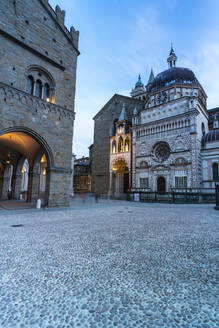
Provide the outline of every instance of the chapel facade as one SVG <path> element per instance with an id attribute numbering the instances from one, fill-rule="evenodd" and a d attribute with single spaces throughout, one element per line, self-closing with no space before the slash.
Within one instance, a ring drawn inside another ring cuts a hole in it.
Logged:
<path id="1" fill-rule="evenodd" d="M 69 31 L 65 26 L 65 12 L 57 5 L 54 11 L 47 0 L 32 0 L 14 1 L 0 1 L 0 136 L 0 199 L 22 199 L 28 202 L 35 202 L 39 197 L 46 206 L 65 206 L 69 204 L 69 195 L 72 166 L 72 154 L 73 128 L 75 115 L 74 108 L 76 78 L 77 58 L 79 54 L 78 47 L 79 32 L 72 27 Z"/>
<path id="2" fill-rule="evenodd" d="M 168 69 L 155 76 L 152 69 L 146 86 L 142 83 L 140 75 L 137 82 L 131 92 L 131 97 L 116 96 L 120 101 L 120 113 L 115 109 L 113 97 L 94 118 L 95 123 L 94 130 L 94 154 L 98 151 L 98 144 L 95 140 L 101 139 L 102 144 L 108 144 L 109 160 L 106 164 L 109 174 L 105 176 L 109 195 L 121 196 L 128 190 L 155 191 L 159 193 L 182 190 L 212 189 L 219 178 L 219 112 L 218 108 L 208 110 L 206 105 L 207 95 L 192 70 L 187 68 L 177 67 L 177 57 L 172 46 L 167 60 Z M 113 117 L 108 123 L 107 129 L 111 132 L 109 137 L 101 138 L 96 126 L 101 125 L 102 117 L 107 115 Z M 116 119 L 112 114 L 116 112 L 118 113 Z M 97 193 L 100 187 L 96 184 Z M 93 166 L 96 165 L 94 156 Z M 95 175 L 99 175 L 96 170 Z"/>

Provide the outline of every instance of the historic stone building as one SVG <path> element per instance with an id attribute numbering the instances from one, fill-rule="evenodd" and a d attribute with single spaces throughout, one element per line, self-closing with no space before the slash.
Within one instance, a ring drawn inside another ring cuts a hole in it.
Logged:
<path id="1" fill-rule="evenodd" d="M 102 194 L 106 194 L 109 192 L 110 182 L 113 183 L 114 176 L 110 178 L 110 170 L 112 174 L 112 166 L 110 169 L 110 165 L 113 165 L 113 158 L 117 159 L 115 154 L 113 154 L 113 148 L 110 144 L 111 137 L 116 136 L 118 124 L 117 123 L 119 119 L 123 106 L 125 106 L 125 114 L 126 122 L 130 122 L 126 126 L 126 132 L 128 133 L 132 116 L 133 108 L 134 108 L 142 105 L 140 100 L 115 94 L 107 103 L 96 115 L 94 118 L 94 142 L 92 152 L 91 180 L 91 184 L 92 192 Z M 125 151 L 124 145 L 122 145 L 120 156 L 125 154 L 124 149 Z M 129 175 L 131 172 L 131 166 L 125 165 L 126 171 L 129 170 Z M 123 187 L 117 185 L 120 191 Z M 121 132 L 122 134 L 124 130 L 122 128 Z M 120 180 L 121 182 L 121 175 Z"/>
<path id="2" fill-rule="evenodd" d="M 213 188 L 215 183 L 219 178 L 218 166 L 219 162 L 219 143 L 218 108 L 208 111 L 206 105 L 207 95 L 193 72 L 189 69 L 176 66 L 177 58 L 172 47 L 168 59 L 168 69 L 160 73 L 155 78 L 152 69 L 146 87 L 141 81 L 140 75 L 134 88 L 131 92 L 131 98 L 115 95 L 94 118 L 95 123 L 94 130 L 94 150 L 93 167 L 92 184 L 94 182 L 94 191 L 108 193 L 117 196 L 122 195 L 127 189 L 151 191 L 161 193 L 186 189 L 201 189 Z"/>
<path id="3" fill-rule="evenodd" d="M 76 76 L 77 58 L 79 54 L 78 47 L 79 32 L 72 27 L 69 32 L 65 26 L 65 13 L 57 5 L 54 11 L 47 0 L 2 0 L 0 4 L 0 148 L 0 198 L 24 198 L 28 201 L 34 202 L 40 197 L 47 206 L 68 205 L 71 174 L 72 144 L 74 117 L 74 107 Z"/>
<path id="4" fill-rule="evenodd" d="M 83 158 L 75 159 L 74 164 L 74 185 L 73 183 L 74 190 L 74 194 L 86 193 L 90 193 L 91 189 L 90 167 L 90 158 L 88 157 L 81 157 Z"/>

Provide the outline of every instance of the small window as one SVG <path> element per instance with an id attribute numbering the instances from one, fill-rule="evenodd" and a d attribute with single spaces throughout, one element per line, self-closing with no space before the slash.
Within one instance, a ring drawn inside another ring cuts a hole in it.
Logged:
<path id="1" fill-rule="evenodd" d="M 213 163 L 212 167 L 213 175 L 213 180 L 219 180 L 218 165 L 218 163 Z"/>
<path id="2" fill-rule="evenodd" d="M 116 152 L 116 143 L 115 139 L 112 143 L 112 153 L 115 154 Z"/>
<path id="3" fill-rule="evenodd" d="M 140 178 L 140 188 L 148 188 L 149 186 L 149 182 L 148 178 Z"/>
<path id="4" fill-rule="evenodd" d="M 183 177 L 175 177 L 175 188 L 187 188 L 187 177 L 185 176 L 181 176 Z"/>
<path id="5" fill-rule="evenodd" d="M 34 81 L 33 76 L 29 75 L 27 78 L 26 91 L 28 93 L 33 95 L 34 87 Z"/>
<path id="6" fill-rule="evenodd" d="M 49 101 L 50 99 L 50 88 L 48 83 L 47 82 L 44 86 L 43 93 L 43 99 Z"/>
<path id="7" fill-rule="evenodd" d="M 42 96 L 42 82 L 39 80 L 36 81 L 35 90 L 35 96 L 41 98 Z"/>
<path id="8" fill-rule="evenodd" d="M 125 151 L 128 152 L 129 152 L 129 139 L 126 139 L 125 142 Z"/>
<path id="9" fill-rule="evenodd" d="M 123 140 L 120 136 L 118 144 L 118 152 L 123 152 Z"/>

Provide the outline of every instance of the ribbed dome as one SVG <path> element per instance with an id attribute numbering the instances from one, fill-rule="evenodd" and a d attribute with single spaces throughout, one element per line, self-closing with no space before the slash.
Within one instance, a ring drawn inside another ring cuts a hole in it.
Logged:
<path id="1" fill-rule="evenodd" d="M 202 144 L 204 144 L 208 142 L 212 142 L 219 141 L 219 129 L 213 129 L 215 130 L 211 130 L 206 134 L 202 137 Z"/>
<path id="2" fill-rule="evenodd" d="M 157 75 L 149 88 L 150 92 L 159 90 L 160 89 L 167 86 L 175 83 L 186 84 L 200 84 L 195 76 L 195 75 L 191 70 L 187 68 L 177 67 L 172 67 L 162 72 Z"/>

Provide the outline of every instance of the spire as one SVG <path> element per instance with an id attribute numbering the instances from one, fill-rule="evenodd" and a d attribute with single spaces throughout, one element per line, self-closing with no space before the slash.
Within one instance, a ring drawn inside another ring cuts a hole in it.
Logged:
<path id="1" fill-rule="evenodd" d="M 141 80 L 141 76 L 139 73 L 138 80 L 135 85 L 135 88 L 142 87 L 143 87 L 143 84 Z"/>
<path id="2" fill-rule="evenodd" d="M 127 115 L 126 110 L 124 102 L 123 105 L 119 118 L 118 122 L 123 121 L 127 119 Z"/>
<path id="3" fill-rule="evenodd" d="M 171 68 L 176 66 L 177 57 L 175 53 L 173 48 L 173 44 L 171 42 L 171 47 L 170 51 L 169 56 L 167 59 L 167 61 L 170 69 Z"/>
<path id="4" fill-rule="evenodd" d="M 133 115 L 136 116 L 138 112 L 137 111 L 136 106 L 133 110 Z"/>
<path id="5" fill-rule="evenodd" d="M 150 75 L 148 80 L 148 84 L 152 83 L 154 79 L 154 75 L 152 67 L 151 70 Z"/>

